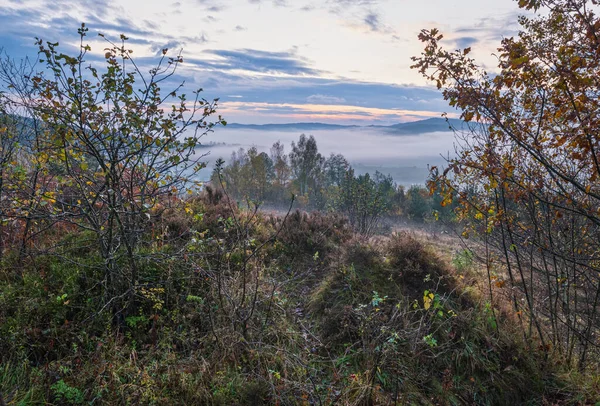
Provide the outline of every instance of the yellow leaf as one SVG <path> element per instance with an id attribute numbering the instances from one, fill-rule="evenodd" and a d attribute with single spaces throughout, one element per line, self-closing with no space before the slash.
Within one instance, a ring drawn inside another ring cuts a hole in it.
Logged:
<path id="1" fill-rule="evenodd" d="M 424 307 L 427 311 L 431 306 L 433 300 L 435 296 L 431 293 L 428 294 L 423 296 L 424 306 Z"/>

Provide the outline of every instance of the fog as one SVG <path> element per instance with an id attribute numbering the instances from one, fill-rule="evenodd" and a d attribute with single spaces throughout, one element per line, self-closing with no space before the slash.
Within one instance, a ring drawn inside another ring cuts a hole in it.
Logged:
<path id="1" fill-rule="evenodd" d="M 316 130 L 304 132 L 308 135 L 313 135 L 316 139 L 319 150 L 326 157 L 332 153 L 344 155 L 358 173 L 379 171 L 391 175 L 397 183 L 407 186 L 424 183 L 428 172 L 428 165 L 443 165 L 445 161 L 442 157 L 453 151 L 454 136 L 453 132 L 438 132 L 415 135 L 392 135 L 381 129 L 361 128 L 334 130 Z M 202 180 L 209 180 L 216 159 L 223 158 L 227 164 L 232 152 L 241 148 L 247 149 L 255 145 L 259 151 L 268 153 L 272 144 L 279 140 L 284 144 L 286 155 L 291 149 L 291 141 L 297 141 L 302 131 L 265 131 L 249 129 L 229 129 L 220 127 L 202 139 L 203 145 L 211 142 L 228 145 L 214 145 L 209 148 L 199 149 L 199 153 L 208 153 L 205 159 L 209 166 L 198 174 Z"/>

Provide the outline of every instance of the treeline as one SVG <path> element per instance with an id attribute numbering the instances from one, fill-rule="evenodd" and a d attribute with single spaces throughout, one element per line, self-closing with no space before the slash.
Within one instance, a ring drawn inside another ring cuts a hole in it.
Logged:
<path id="1" fill-rule="evenodd" d="M 414 185 L 407 189 L 403 186 L 395 183 L 391 176 L 377 171 L 372 175 L 368 173 L 360 175 L 356 173 L 346 158 L 340 154 L 332 154 L 327 158 L 319 152 L 315 137 L 302 134 L 297 142 L 292 142 L 288 154 L 280 140 L 273 144 L 269 153 L 261 152 L 254 146 L 246 150 L 242 148 L 233 153 L 227 165 L 222 161 L 218 162 L 211 180 L 212 184 L 221 187 L 232 197 L 239 201 L 250 201 L 276 207 L 288 205 L 292 196 L 296 198 L 298 206 L 306 209 L 322 211 L 333 211 L 344 214 L 356 231 L 367 235 L 374 234 L 382 218 L 389 217 L 407 219 L 418 222 L 442 218 L 446 220 L 454 220 L 452 206 L 441 206 L 441 196 L 435 192 L 432 196 L 423 186 Z"/>

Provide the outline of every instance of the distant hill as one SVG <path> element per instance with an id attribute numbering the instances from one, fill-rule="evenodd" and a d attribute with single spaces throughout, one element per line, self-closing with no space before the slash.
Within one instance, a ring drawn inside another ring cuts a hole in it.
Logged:
<path id="1" fill-rule="evenodd" d="M 340 125 L 320 123 L 298 123 L 276 124 L 242 124 L 233 123 L 227 124 L 227 128 L 242 129 L 248 129 L 268 131 L 276 131 L 299 130 L 330 130 L 352 128 L 358 128 L 361 126 L 349 125 Z"/>
<path id="2" fill-rule="evenodd" d="M 295 131 L 299 130 L 303 131 L 322 130 L 335 130 L 355 128 L 375 128 L 383 130 L 386 132 L 401 135 L 405 135 L 436 132 L 448 132 L 452 131 L 452 127 L 459 130 L 466 129 L 466 123 L 458 119 L 430 118 L 422 120 L 385 126 L 377 125 L 362 126 L 352 125 L 341 125 L 320 123 L 316 122 L 308 123 L 265 124 L 240 124 L 236 123 L 228 124 L 226 128 L 255 130 L 268 131 Z"/>
<path id="3" fill-rule="evenodd" d="M 467 124 L 463 121 L 458 119 L 431 118 L 429 119 L 421 120 L 413 122 L 402 123 L 383 127 L 390 131 L 399 134 L 412 134 L 436 132 L 442 132 L 465 129 Z"/>

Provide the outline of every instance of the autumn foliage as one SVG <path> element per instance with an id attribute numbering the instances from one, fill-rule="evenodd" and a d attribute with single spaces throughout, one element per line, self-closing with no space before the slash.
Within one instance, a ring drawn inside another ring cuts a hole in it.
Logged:
<path id="1" fill-rule="evenodd" d="M 460 111 L 464 120 L 472 123 L 470 131 L 459 134 L 461 148 L 442 173 L 435 171 L 436 177 L 431 185 L 441 189 L 446 203 L 456 198 L 460 203 L 460 214 L 469 224 L 464 235 L 477 233 L 489 248 L 485 261 L 488 270 L 505 273 L 515 313 L 522 319 L 524 334 L 544 348 L 583 368 L 590 362 L 596 364 L 600 342 L 600 265 L 598 252 L 600 232 L 600 104 L 600 19 L 595 13 L 596 1 L 576 0 L 543 0 L 532 2 L 519 1 L 521 7 L 541 11 L 533 17 L 519 17 L 521 28 L 517 37 L 505 38 L 498 49 L 498 66 L 494 74 L 486 72 L 470 56 L 470 49 L 448 52 L 441 47 L 443 37 L 437 29 L 423 31 L 419 37 L 426 46 L 421 56 L 414 58 L 414 67 L 440 88 L 450 105 Z"/>

